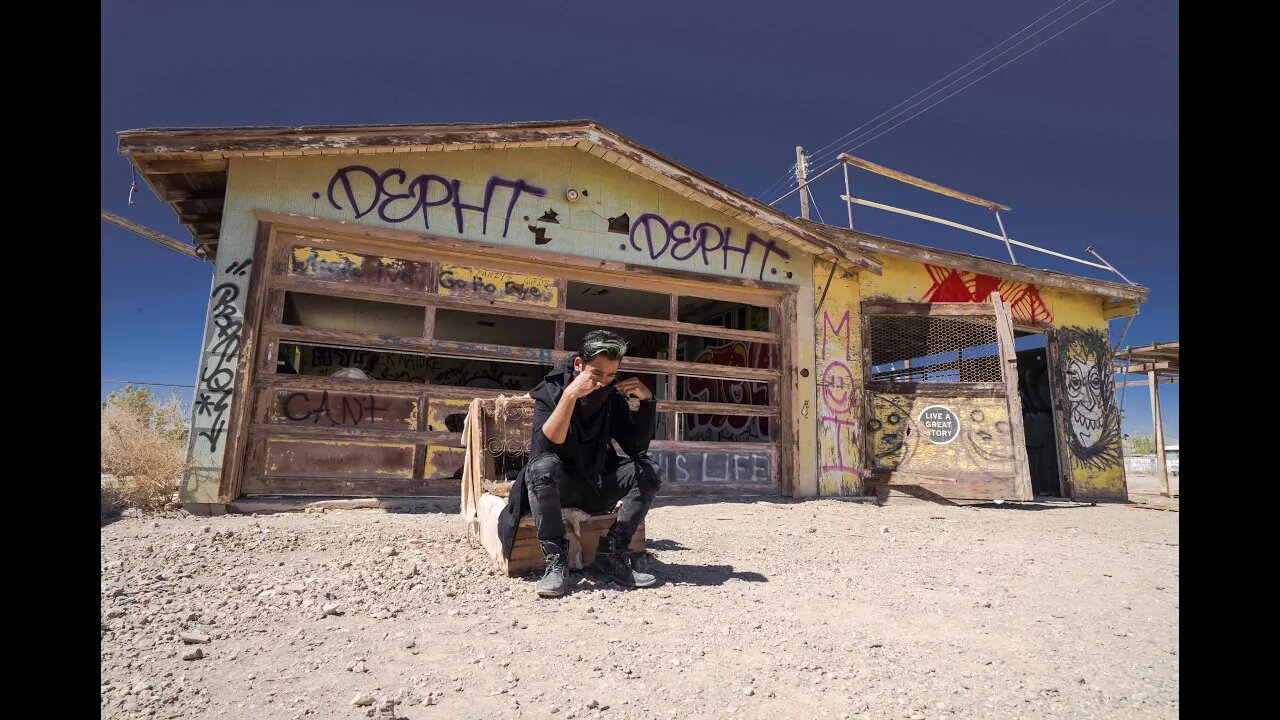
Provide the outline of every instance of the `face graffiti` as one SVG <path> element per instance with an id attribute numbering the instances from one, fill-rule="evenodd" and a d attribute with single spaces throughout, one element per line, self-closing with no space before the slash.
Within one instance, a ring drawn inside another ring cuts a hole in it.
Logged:
<path id="1" fill-rule="evenodd" d="M 1102 383 L 1100 369 L 1096 361 L 1089 357 L 1068 357 L 1066 370 L 1067 382 L 1066 392 L 1068 401 L 1072 409 L 1071 418 L 1072 429 L 1081 445 L 1087 448 L 1094 446 L 1099 438 L 1102 425 Z"/>
<path id="2" fill-rule="evenodd" d="M 896 469 L 907 461 L 913 454 L 915 442 L 915 433 L 910 432 L 911 418 L 909 410 L 890 398 L 879 395 L 872 395 L 873 415 L 868 424 L 868 429 L 871 434 L 875 465 L 878 469 Z"/>
<path id="3" fill-rule="evenodd" d="M 986 413 L 982 409 L 976 408 L 969 412 L 969 421 L 966 425 L 965 436 L 968 447 L 975 460 L 1005 462 L 1012 460 L 1012 436 L 1010 423 L 1006 420 L 988 421 Z"/>
<path id="4" fill-rule="evenodd" d="M 1065 328 L 1058 333 L 1056 341 L 1059 370 L 1062 378 L 1068 413 L 1068 441 L 1074 460 L 1087 468 L 1100 470 L 1119 466 L 1121 461 L 1119 443 L 1119 414 L 1116 408 L 1113 376 L 1106 370 L 1110 368 L 1111 351 L 1105 334 L 1099 329 Z"/>

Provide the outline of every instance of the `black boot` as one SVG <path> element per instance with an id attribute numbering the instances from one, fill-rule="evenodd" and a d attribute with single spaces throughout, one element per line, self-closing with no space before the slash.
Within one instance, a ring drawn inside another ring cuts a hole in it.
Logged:
<path id="1" fill-rule="evenodd" d="M 546 564 L 545 575 L 536 583 L 536 592 L 541 597 L 560 597 L 568 592 L 568 552 L 569 544 L 566 537 L 554 540 L 539 540 Z"/>
<path id="2" fill-rule="evenodd" d="M 595 569 L 621 585 L 632 587 L 649 587 L 657 583 L 657 578 L 653 575 L 634 571 L 627 545 L 614 535 L 609 534 L 601 538 L 595 557 Z"/>

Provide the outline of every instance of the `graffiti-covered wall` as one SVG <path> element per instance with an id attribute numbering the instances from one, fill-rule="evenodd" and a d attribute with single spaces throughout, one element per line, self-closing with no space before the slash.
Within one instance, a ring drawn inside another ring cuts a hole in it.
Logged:
<path id="1" fill-rule="evenodd" d="M 885 263 L 883 276 L 863 275 L 862 297 L 905 302 L 964 302 L 987 303 L 995 290 L 1011 305 L 1014 323 L 1053 328 L 1053 380 L 1061 394 L 1058 432 L 1065 435 L 1069 471 L 1072 495 L 1079 498 L 1122 499 L 1126 496 L 1120 441 L 1120 419 L 1116 403 L 1108 330 L 1100 296 L 1072 292 L 889 256 L 878 257 Z"/>
<path id="2" fill-rule="evenodd" d="M 257 225 L 254 210 L 292 213 L 377 227 L 703 274 L 807 286 L 811 284 L 811 256 L 757 232 L 734 219 L 575 148 L 515 149 L 277 158 L 237 158 L 230 161 L 227 193 L 194 406 L 190 471 L 181 492 L 184 503 L 215 503 L 223 460 L 248 286 Z M 320 257 L 300 259 L 322 270 Z"/>
<path id="3" fill-rule="evenodd" d="M 862 362 L 860 294 L 859 278 L 838 268 L 831 276 L 831 264 L 817 261 L 814 269 L 815 303 L 820 303 L 814 314 L 816 349 L 816 364 L 814 375 L 818 389 L 817 397 L 819 494 L 824 496 L 861 494 L 865 490 L 861 478 L 864 466 L 862 455 Z"/>
<path id="4" fill-rule="evenodd" d="M 1070 454 L 1073 495 L 1080 498 L 1124 498 L 1126 494 L 1119 415 L 1116 398 L 1111 347 L 1106 328 L 1071 326 L 1060 329 L 1055 336 L 1055 378 L 1059 384 L 1065 409 L 1066 443 Z"/>

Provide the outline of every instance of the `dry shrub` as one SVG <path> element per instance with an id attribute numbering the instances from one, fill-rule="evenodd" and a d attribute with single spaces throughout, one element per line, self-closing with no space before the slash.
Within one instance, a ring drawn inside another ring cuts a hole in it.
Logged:
<path id="1" fill-rule="evenodd" d="M 101 471 L 120 479 L 114 488 L 103 488 L 103 504 L 105 509 L 112 501 L 147 512 L 162 511 L 172 503 L 185 467 L 186 444 L 189 432 L 186 411 L 175 395 L 157 406 L 145 396 L 140 402 L 138 393 L 127 388 L 119 395 L 113 393 L 101 409 Z"/>

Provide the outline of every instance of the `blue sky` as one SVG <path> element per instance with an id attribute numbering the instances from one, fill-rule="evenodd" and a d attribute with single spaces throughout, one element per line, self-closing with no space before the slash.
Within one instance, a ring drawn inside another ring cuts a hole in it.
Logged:
<path id="1" fill-rule="evenodd" d="M 136 206 L 127 206 L 130 165 L 115 153 L 115 132 L 139 127 L 474 122 L 592 118 L 736 189 L 771 202 L 780 192 L 761 193 L 793 163 L 796 144 L 814 152 L 905 100 L 1051 11 L 1063 21 L 896 119 L 903 120 L 1087 15 L 1097 13 L 945 101 L 874 139 L 886 123 L 831 150 L 862 144 L 854 155 L 1013 207 L 1003 218 L 1011 237 L 1079 257 L 1090 244 L 1129 277 L 1152 291 L 1125 340 L 1126 345 L 1178 338 L 1178 5 L 1162 0 L 995 1 L 783 2 L 520 3 L 254 2 L 186 3 L 108 0 L 102 4 L 102 208 L 187 241 L 173 213 L 140 183 Z M 102 224 L 102 378 L 190 385 L 196 373 L 212 268 L 110 225 Z M 996 241 L 875 210 L 855 208 L 857 228 L 901 239 L 1001 259 L 1005 249 Z M 995 231 L 989 211 L 859 172 L 853 176 L 855 195 Z M 839 172 L 813 184 L 817 208 L 828 223 L 846 223 Z M 1128 389 L 1125 432 L 1151 431 L 1146 389 Z M 1017 257 L 1024 264 L 1104 278 L 1106 273 L 1024 250 Z M 1178 436 L 1177 385 L 1161 389 L 1166 434 Z M 778 206 L 797 215 L 794 195 Z"/>

